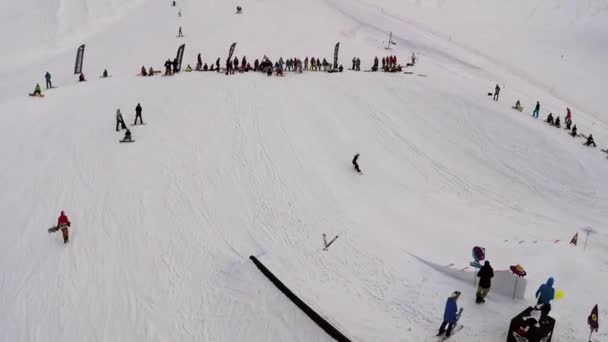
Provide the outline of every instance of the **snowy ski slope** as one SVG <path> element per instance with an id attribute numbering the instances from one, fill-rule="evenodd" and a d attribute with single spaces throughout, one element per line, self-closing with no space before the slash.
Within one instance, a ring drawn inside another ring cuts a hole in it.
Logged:
<path id="1" fill-rule="evenodd" d="M 463 328 L 451 341 L 505 341 L 509 320 L 534 301 L 534 290 L 551 275 L 566 297 L 553 303 L 556 342 L 580 341 L 588 335 L 586 318 L 594 304 L 600 304 L 600 321 L 606 316 L 608 185 L 608 161 L 600 149 L 608 147 L 608 116 L 604 110 L 608 24 L 606 1 L 390 0 L 245 0 L 243 15 L 235 15 L 233 2 L 180 0 L 172 8 L 169 1 L 135 0 L 26 0 L 0 4 L 0 39 L 6 44 L 0 56 L 0 211 L 4 221 L 0 246 L 0 341 L 328 341 L 332 340 L 271 285 L 247 258 L 255 254 L 290 288 L 353 341 L 431 341 L 441 321 L 445 299 L 453 290 L 462 290 Z M 238 42 L 235 55 L 246 59 L 313 56 L 330 59 L 337 41 L 341 42 L 340 61 L 348 69 L 353 56 L 360 56 L 363 69 L 369 69 L 373 57 L 394 54 L 404 62 L 414 50 L 420 59 L 412 71 L 428 77 L 401 74 L 304 72 L 279 78 L 256 74 L 182 73 L 174 77 L 136 77 L 142 65 L 159 69 L 182 42 L 187 46 L 183 64 L 195 65 L 198 51 L 206 64 L 225 57 L 230 43 Z M 475 305 L 473 283 L 457 280 L 419 260 L 464 269 L 474 245 L 484 246 L 496 271 L 521 262 L 528 272 L 527 300 L 516 300 L 491 292 L 484 306 Z M 581 134 L 593 133 L 599 148 L 594 149 L 529 115 L 536 100 L 541 102 L 541 120 L 550 112 L 563 118 L 569 106 Z M 123 135 L 113 131 L 116 107 L 132 124 L 136 103 L 142 103 L 144 125 L 133 128 L 134 144 L 118 144 Z M 70 245 L 64 246 L 59 236 L 46 233 L 63 209 L 72 221 Z M 88 82 L 79 84 L 71 73 L 77 46 L 87 44 L 84 67 Z M 46 92 L 44 100 L 26 96 L 49 70 L 58 88 Z M 596 230 L 586 249 L 566 245 L 571 237 L 589 225 Z M 341 237 L 326 251 L 322 251 L 322 234 Z M 498 82 L 503 88 L 499 103 L 486 96 Z M 363 175 L 354 174 L 349 161 L 358 152 Z M 389 52 L 384 49 L 390 31 L 397 45 Z M 510 108 L 518 98 L 526 109 L 521 113 Z M 97 78 L 106 67 L 112 78 Z M 601 325 L 597 341 L 608 337 Z M 186 37 L 175 38 L 180 25 Z"/>

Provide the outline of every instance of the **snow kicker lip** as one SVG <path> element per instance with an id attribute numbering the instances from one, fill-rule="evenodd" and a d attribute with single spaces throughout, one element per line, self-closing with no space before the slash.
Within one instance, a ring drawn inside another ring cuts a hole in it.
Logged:
<path id="1" fill-rule="evenodd" d="M 287 297 L 299 308 L 314 322 L 329 335 L 336 340 L 340 342 L 352 342 L 347 337 L 338 330 L 303 301 L 288 288 L 267 268 L 253 255 L 249 258 L 267 278 Z"/>

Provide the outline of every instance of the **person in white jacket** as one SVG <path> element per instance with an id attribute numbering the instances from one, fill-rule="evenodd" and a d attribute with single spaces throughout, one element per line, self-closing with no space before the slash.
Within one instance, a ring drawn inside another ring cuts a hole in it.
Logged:
<path id="1" fill-rule="evenodd" d="M 116 114 L 116 130 L 117 132 L 121 130 L 122 129 L 126 129 L 126 125 L 122 116 L 120 109 L 117 109 Z"/>

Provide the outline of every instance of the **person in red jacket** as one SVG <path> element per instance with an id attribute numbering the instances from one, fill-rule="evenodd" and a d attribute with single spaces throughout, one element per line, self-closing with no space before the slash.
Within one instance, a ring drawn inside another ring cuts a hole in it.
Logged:
<path id="1" fill-rule="evenodd" d="M 68 228 L 71 224 L 68 218 L 62 210 L 61 213 L 58 219 L 57 228 L 61 230 L 64 241 L 64 243 L 68 243 L 69 241 L 69 235 Z"/>

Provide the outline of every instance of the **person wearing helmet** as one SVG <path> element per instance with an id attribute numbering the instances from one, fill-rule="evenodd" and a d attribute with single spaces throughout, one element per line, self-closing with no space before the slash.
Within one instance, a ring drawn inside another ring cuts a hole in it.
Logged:
<path id="1" fill-rule="evenodd" d="M 68 218 L 64 211 L 61 211 L 57 224 L 57 229 L 61 230 L 64 241 L 64 244 L 67 244 L 69 241 L 69 234 L 68 229 L 71 225 L 71 223 Z"/>
<path id="2" fill-rule="evenodd" d="M 437 336 L 446 335 L 444 336 L 449 337 L 452 333 L 452 331 L 457 322 L 459 317 L 458 313 L 458 309 L 457 300 L 461 294 L 459 291 L 455 291 L 447 300 L 444 311 L 444 317 L 443 321 L 441 325 Z"/>

